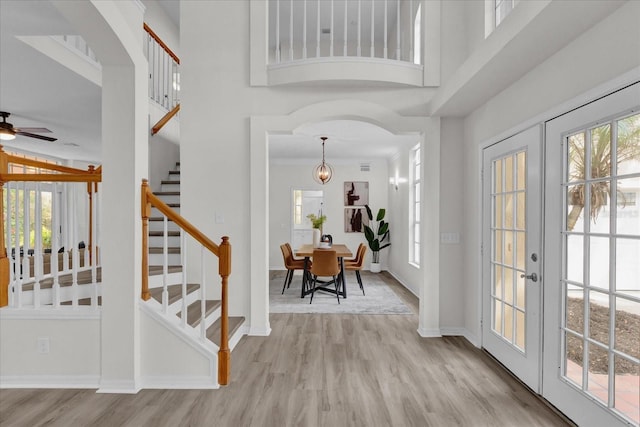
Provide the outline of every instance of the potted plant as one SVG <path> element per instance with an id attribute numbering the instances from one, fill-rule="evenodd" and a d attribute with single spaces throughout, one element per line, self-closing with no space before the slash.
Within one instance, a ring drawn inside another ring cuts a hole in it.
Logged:
<path id="1" fill-rule="evenodd" d="M 370 224 L 373 228 L 368 225 L 364 225 L 364 231 L 365 237 L 372 252 L 371 272 L 377 273 L 381 271 L 381 268 L 379 260 L 379 251 L 389 246 L 392 243 L 388 242 L 384 243 L 389 237 L 389 223 L 385 222 L 384 218 L 386 211 L 384 208 L 379 209 L 374 224 L 372 212 L 369 206 L 365 205 Z"/>
<path id="2" fill-rule="evenodd" d="M 306 217 L 311 221 L 313 229 L 313 241 L 312 239 L 313 247 L 315 248 L 319 247 L 321 232 L 323 223 L 326 221 L 327 217 L 321 213 L 319 217 L 314 214 L 310 214 Z"/>

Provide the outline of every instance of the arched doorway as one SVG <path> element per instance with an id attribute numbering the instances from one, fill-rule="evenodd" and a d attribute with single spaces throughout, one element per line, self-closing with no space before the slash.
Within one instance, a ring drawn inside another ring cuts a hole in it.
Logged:
<path id="1" fill-rule="evenodd" d="M 268 300 L 269 242 L 269 208 L 269 138 L 275 135 L 292 135 L 295 130 L 309 124 L 337 120 L 348 120 L 373 124 L 395 135 L 415 134 L 419 136 L 424 155 L 423 179 L 429 183 L 429 191 L 423 190 L 423 199 L 427 205 L 438 206 L 440 182 L 439 163 L 440 154 L 439 119 L 424 117 L 406 117 L 379 105 L 358 100 L 340 100 L 314 104 L 300 109 L 286 116 L 255 116 L 251 118 L 251 152 L 250 156 L 251 190 L 251 283 L 249 316 L 250 322 L 250 335 L 266 335 L 270 334 Z M 438 208 L 424 218 L 423 243 L 424 265 L 419 286 L 420 306 L 418 332 L 423 336 L 439 336 L 439 238 L 439 219 Z"/>

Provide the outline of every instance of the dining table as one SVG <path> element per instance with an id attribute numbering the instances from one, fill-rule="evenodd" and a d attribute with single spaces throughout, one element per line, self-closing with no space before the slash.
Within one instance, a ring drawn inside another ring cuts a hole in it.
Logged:
<path id="1" fill-rule="evenodd" d="M 301 299 L 312 292 L 311 286 L 312 280 L 311 274 L 309 270 L 310 261 L 313 256 L 314 250 L 335 250 L 340 267 L 339 279 L 340 283 L 338 294 L 346 299 L 347 295 L 346 284 L 344 272 L 344 257 L 352 258 L 353 254 L 345 244 L 335 244 L 335 243 L 326 248 L 322 247 L 314 248 L 313 244 L 303 244 L 295 251 L 295 255 L 299 257 L 304 257 L 304 262 L 303 283 L 301 293 Z M 335 293 L 335 290 L 324 286 L 315 289 Z M 326 285 L 327 281 L 322 283 Z"/>

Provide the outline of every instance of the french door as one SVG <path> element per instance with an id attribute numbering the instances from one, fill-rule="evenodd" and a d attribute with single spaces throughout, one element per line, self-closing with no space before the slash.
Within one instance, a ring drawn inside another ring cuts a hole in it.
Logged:
<path id="1" fill-rule="evenodd" d="M 541 251 L 541 126 L 536 126 L 489 147 L 483 150 L 483 241 L 482 260 L 483 282 L 482 346 L 537 393 L 540 389 L 541 299 L 542 288 L 541 269 L 542 262 Z"/>
<path id="2" fill-rule="evenodd" d="M 548 122 L 545 131 L 545 257 L 543 396 L 580 425 L 593 426 L 640 425 L 640 93 L 640 82 L 626 88 Z"/>

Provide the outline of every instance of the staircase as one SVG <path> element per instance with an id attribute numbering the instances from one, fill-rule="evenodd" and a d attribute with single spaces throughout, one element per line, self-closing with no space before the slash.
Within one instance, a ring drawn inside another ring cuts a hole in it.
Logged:
<path id="1" fill-rule="evenodd" d="M 221 301 L 209 296 L 210 290 L 203 291 L 200 284 L 187 282 L 183 269 L 183 236 L 177 224 L 167 218 L 157 208 L 153 207 L 148 222 L 149 232 L 149 290 L 151 298 L 143 303 L 145 310 L 153 310 L 153 317 L 175 332 L 179 333 L 191 344 L 216 356 L 220 345 L 222 321 L 221 314 Z M 162 181 L 160 191 L 154 193 L 158 198 L 176 212 L 180 213 L 180 163 L 178 162 L 175 169 L 168 172 L 168 178 Z M 232 349 L 246 332 L 244 327 L 245 318 L 228 316 L 229 349 Z M 165 258 L 167 267 L 165 272 Z M 165 255 L 165 245 L 167 250 Z"/>

